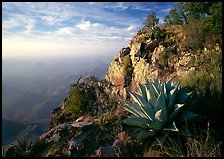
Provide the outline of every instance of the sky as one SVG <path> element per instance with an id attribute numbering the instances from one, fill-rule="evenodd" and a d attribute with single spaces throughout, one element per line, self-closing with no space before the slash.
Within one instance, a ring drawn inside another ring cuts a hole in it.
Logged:
<path id="1" fill-rule="evenodd" d="M 159 23 L 162 23 L 165 17 L 174 6 L 176 2 L 2 2 L 2 58 L 30 58 L 45 57 L 49 58 L 56 57 L 82 57 L 105 56 L 115 56 L 123 47 L 127 47 L 128 42 L 132 39 L 133 34 L 143 27 L 143 23 L 147 15 L 154 11 L 160 20 Z"/>

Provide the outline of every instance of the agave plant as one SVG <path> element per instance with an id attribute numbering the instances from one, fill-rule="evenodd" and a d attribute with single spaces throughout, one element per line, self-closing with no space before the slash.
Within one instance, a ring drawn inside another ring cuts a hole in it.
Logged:
<path id="1" fill-rule="evenodd" d="M 135 93 L 129 92 L 135 103 L 125 103 L 123 107 L 132 114 L 126 118 L 123 122 L 128 125 L 135 126 L 135 130 L 137 133 L 137 137 L 142 140 L 150 136 L 157 136 L 156 140 L 162 144 L 163 137 L 156 134 L 161 134 L 161 132 L 167 131 L 180 132 L 176 125 L 180 124 L 184 121 L 198 117 L 198 115 L 191 112 L 187 110 L 188 105 L 186 105 L 186 101 L 192 92 L 187 93 L 186 89 L 181 87 L 179 83 L 173 83 L 171 79 L 166 83 L 162 80 L 156 78 L 154 83 L 147 80 L 145 85 L 139 83 L 138 85 L 141 93 Z M 186 128 L 184 132 L 189 132 Z"/>

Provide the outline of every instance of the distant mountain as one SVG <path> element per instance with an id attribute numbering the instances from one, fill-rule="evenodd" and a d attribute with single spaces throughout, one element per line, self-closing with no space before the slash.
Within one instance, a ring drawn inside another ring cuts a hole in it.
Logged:
<path id="1" fill-rule="evenodd" d="M 12 142 L 17 141 L 15 140 L 20 139 L 27 138 L 27 139 L 40 135 L 42 132 L 43 134 L 43 128 L 46 127 L 46 124 L 41 123 L 28 123 L 30 124 L 15 121 L 2 118 L 2 144 L 3 146 L 11 143 Z"/>
<path id="2" fill-rule="evenodd" d="M 4 73 L 2 87 L 3 87 L 2 98 L 3 96 L 2 107 L 3 113 L 2 115 L 4 120 L 2 121 L 3 125 L 3 145 L 10 143 L 18 138 L 23 138 L 21 137 L 27 136 L 28 138 L 40 135 L 40 132 L 43 132 L 46 128 L 51 116 L 51 111 L 61 103 L 61 102 L 66 96 L 70 85 L 78 80 L 81 75 L 83 80 L 87 76 L 95 76 L 101 79 L 106 75 L 108 65 L 98 60 L 98 63 L 88 69 L 80 67 L 79 70 L 74 75 L 73 73 L 69 74 L 62 71 L 67 69 L 62 66 L 49 67 L 45 62 L 41 62 L 35 63 L 31 69 L 29 74 L 15 75 L 6 76 L 8 75 Z M 77 70 L 79 68 L 77 68 L 73 70 Z"/>

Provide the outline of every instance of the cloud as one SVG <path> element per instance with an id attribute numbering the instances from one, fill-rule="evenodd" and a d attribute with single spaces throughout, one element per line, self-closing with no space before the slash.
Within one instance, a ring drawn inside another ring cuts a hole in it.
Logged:
<path id="1" fill-rule="evenodd" d="M 131 26 L 127 28 L 128 31 L 131 30 L 135 29 L 134 28 L 134 26 Z"/>
<path id="2" fill-rule="evenodd" d="M 62 21 L 62 20 L 55 18 L 57 17 L 51 16 L 42 16 L 40 17 L 43 22 L 49 25 L 53 25 L 57 23 Z"/>
<path id="3" fill-rule="evenodd" d="M 20 26 L 20 22 L 17 20 L 13 18 L 11 18 L 7 20 L 3 20 L 2 25 L 3 25 L 3 29 L 5 30 L 15 28 L 19 26 Z"/>
<path id="4" fill-rule="evenodd" d="M 55 32 L 55 33 L 63 36 L 64 35 L 72 35 L 74 31 L 75 30 L 71 27 L 63 27 L 65 28 L 60 28 L 56 31 Z M 49 31 L 48 34 L 50 33 Z"/>
<path id="5" fill-rule="evenodd" d="M 157 3 L 147 2 L 123 2 L 113 3 L 105 2 L 99 3 L 91 2 L 87 3 L 83 2 L 73 2 L 69 3 L 59 2 L 61 3 L 45 2 L 25 3 L 11 2 L 9 3 L 3 3 L 3 21 L 2 19 L 3 33 L 2 38 L 4 41 L 4 53 L 7 49 L 7 55 L 14 52 L 36 52 L 38 55 L 38 49 L 41 53 L 46 47 L 46 52 L 58 52 L 64 48 L 66 51 L 62 51 L 62 54 L 67 51 L 71 53 L 77 51 L 84 52 L 81 48 L 84 48 L 90 52 L 101 52 L 96 48 L 99 47 L 103 53 L 103 49 L 107 50 L 121 47 L 127 43 L 132 37 L 133 33 L 137 32 L 140 28 L 143 20 L 143 16 L 157 5 Z M 129 14 L 133 12 L 137 14 Z M 17 46 L 15 47 L 10 47 L 8 46 Z M 75 47 L 79 48 L 76 50 Z"/>
<path id="6" fill-rule="evenodd" d="M 161 12 L 166 12 L 166 13 L 170 11 L 172 8 L 168 8 L 166 9 L 162 9 Z"/>
<path id="7" fill-rule="evenodd" d="M 90 22 L 91 21 L 86 21 L 82 22 L 76 25 L 76 27 L 77 27 L 82 30 L 89 30 L 92 25 Z"/>
<path id="8" fill-rule="evenodd" d="M 126 2 L 127 3 L 123 2 L 117 2 L 113 3 L 106 3 L 108 4 L 103 7 L 106 8 L 117 10 L 125 10 L 129 8 L 129 4 Z"/>
<path id="9" fill-rule="evenodd" d="M 27 21 L 26 32 L 29 33 L 34 29 L 35 24 L 35 20 L 34 19 L 30 19 Z"/>

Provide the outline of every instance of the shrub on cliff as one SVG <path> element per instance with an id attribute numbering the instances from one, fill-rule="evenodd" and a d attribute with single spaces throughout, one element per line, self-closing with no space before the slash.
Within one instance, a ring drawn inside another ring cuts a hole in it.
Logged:
<path id="1" fill-rule="evenodd" d="M 199 71 L 201 72 L 194 73 L 194 72 L 190 73 L 185 77 L 181 80 L 182 85 L 195 92 L 195 94 L 193 94 L 197 99 L 196 107 L 193 107 L 194 111 L 208 117 L 207 119 L 211 121 L 211 126 L 215 126 L 220 128 L 222 120 L 221 118 L 222 114 L 221 115 L 222 109 L 222 79 L 221 74 L 218 76 L 214 76 L 213 74 L 206 71 Z"/>
<path id="2" fill-rule="evenodd" d="M 144 27 L 152 27 L 156 25 L 157 23 L 158 25 L 159 19 L 155 16 L 157 15 L 153 12 L 149 14 L 144 22 Z"/>
<path id="3" fill-rule="evenodd" d="M 76 114 L 81 114 L 85 112 L 86 112 L 88 103 L 88 98 L 86 93 L 83 87 L 82 88 L 82 84 L 78 84 L 71 86 L 70 90 L 68 94 L 69 94 L 69 97 L 67 101 L 66 102 L 67 107 L 66 105 L 66 107 L 67 113 Z"/>
<path id="4" fill-rule="evenodd" d="M 133 71 L 132 62 L 129 55 L 126 55 L 123 60 L 123 75 L 129 77 L 131 76 Z"/>

